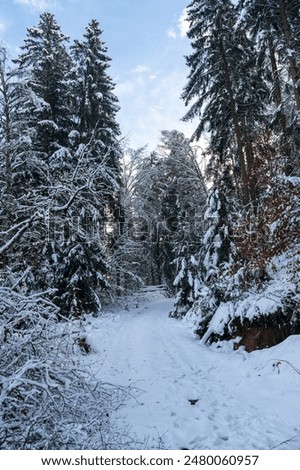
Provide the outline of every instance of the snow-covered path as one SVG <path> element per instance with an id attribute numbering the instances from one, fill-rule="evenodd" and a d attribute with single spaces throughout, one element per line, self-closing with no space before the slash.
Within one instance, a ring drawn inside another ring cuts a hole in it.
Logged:
<path id="1" fill-rule="evenodd" d="M 286 362 L 299 367 L 295 362 L 300 350 L 300 336 L 295 336 L 274 348 L 249 354 L 242 351 L 233 352 L 229 349 L 209 349 L 196 340 L 189 325 L 167 317 L 172 307 L 172 299 L 159 299 L 127 311 L 117 313 L 103 319 L 93 319 L 87 328 L 87 335 L 94 352 L 86 358 L 91 362 L 100 380 L 114 384 L 131 385 L 139 389 L 136 399 L 130 399 L 118 411 L 119 426 L 128 426 L 140 439 L 148 439 L 148 448 L 156 447 L 158 439 L 163 438 L 165 448 L 178 449 L 270 449 L 288 440 L 286 444 L 280 445 L 280 449 L 300 449 L 300 375 Z M 281 364 L 274 368 L 275 359 L 281 359 Z"/>

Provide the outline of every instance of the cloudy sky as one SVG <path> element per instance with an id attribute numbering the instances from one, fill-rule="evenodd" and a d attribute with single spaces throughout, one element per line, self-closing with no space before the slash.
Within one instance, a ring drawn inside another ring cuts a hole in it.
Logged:
<path id="1" fill-rule="evenodd" d="M 184 56 L 190 53 L 190 46 L 186 34 L 185 8 L 189 2 L 188 0 L 0 0 L 0 38 L 9 45 L 11 56 L 15 57 L 26 35 L 26 28 L 37 25 L 41 12 L 46 11 L 53 12 L 63 32 L 72 39 L 81 37 L 88 22 L 94 18 L 98 20 L 103 31 L 103 39 L 108 48 L 108 53 L 112 60 L 110 74 L 116 84 L 115 91 L 120 101 L 121 110 L 117 116 L 124 135 L 128 136 L 131 146 L 136 148 L 148 144 L 152 150 L 158 142 L 161 130 L 179 129 L 189 137 L 195 128 L 196 123 L 183 123 L 181 119 L 186 110 L 180 96 L 185 85 L 188 72 Z"/>

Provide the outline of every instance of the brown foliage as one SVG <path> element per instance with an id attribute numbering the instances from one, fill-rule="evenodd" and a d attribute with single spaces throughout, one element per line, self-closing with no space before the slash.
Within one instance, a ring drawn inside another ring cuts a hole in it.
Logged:
<path id="1" fill-rule="evenodd" d="M 234 236 L 243 264 L 246 268 L 244 273 L 264 281 L 266 264 L 274 257 L 286 251 L 297 243 L 299 243 L 299 233 L 300 189 L 299 185 L 294 184 L 293 178 L 279 177 L 272 180 L 270 186 L 262 198 L 258 207 L 256 208 L 251 207 L 246 214 L 242 216 L 239 224 L 235 229 Z"/>
<path id="2" fill-rule="evenodd" d="M 285 339 L 291 334 L 287 325 L 285 328 L 277 329 L 272 328 L 274 327 L 262 327 L 256 327 L 242 328 L 242 339 L 238 342 L 234 343 L 233 349 L 236 350 L 241 346 L 244 346 L 247 352 L 251 352 L 258 349 L 262 349 L 266 348 L 271 347 L 281 342 Z"/>
<path id="3" fill-rule="evenodd" d="M 80 348 L 82 352 L 86 353 L 90 353 L 91 351 L 91 347 L 88 343 L 85 337 L 80 337 L 75 340 L 75 341 L 78 345 Z"/>

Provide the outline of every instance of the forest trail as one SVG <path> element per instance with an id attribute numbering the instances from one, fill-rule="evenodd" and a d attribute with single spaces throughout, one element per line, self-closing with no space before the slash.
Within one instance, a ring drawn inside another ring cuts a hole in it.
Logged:
<path id="1" fill-rule="evenodd" d="M 300 449 L 300 409 L 299 405 L 300 377 L 285 364 L 280 365 L 280 374 L 273 366 L 271 349 L 248 354 L 243 351 L 236 351 L 208 348 L 195 339 L 190 325 L 167 316 L 172 307 L 172 299 L 159 299 L 102 319 L 93 319 L 87 329 L 88 339 L 94 351 L 89 357 L 100 381 L 136 387 L 136 398 L 128 399 L 118 411 L 118 425 L 128 427 L 141 440 L 148 440 L 147 448 L 154 448 L 162 439 L 164 448 L 179 449 L 270 449 L 287 440 L 280 449 Z M 273 349 L 275 356 L 288 358 L 288 352 L 292 355 L 293 345 L 299 349 L 300 338 L 295 336 Z"/>

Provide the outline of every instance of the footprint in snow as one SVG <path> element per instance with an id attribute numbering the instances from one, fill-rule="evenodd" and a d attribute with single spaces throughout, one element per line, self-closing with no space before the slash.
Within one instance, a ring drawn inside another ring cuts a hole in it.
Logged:
<path id="1" fill-rule="evenodd" d="M 191 405 L 196 405 L 199 400 L 200 399 L 188 399 L 188 401 L 189 401 Z"/>

